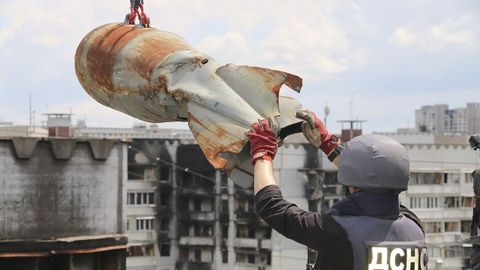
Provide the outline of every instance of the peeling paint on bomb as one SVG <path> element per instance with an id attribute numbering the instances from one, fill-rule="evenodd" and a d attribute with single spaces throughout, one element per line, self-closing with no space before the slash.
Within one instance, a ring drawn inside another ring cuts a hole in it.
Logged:
<path id="1" fill-rule="evenodd" d="M 95 29 L 82 40 L 75 55 L 75 67 L 77 76 L 82 86 L 90 96 L 102 104 L 147 122 L 155 122 L 188 121 L 191 130 L 204 154 L 214 167 L 231 170 L 250 157 L 241 153 L 246 143 L 245 133 L 253 122 L 265 117 L 278 116 L 283 127 L 298 122 L 294 116 L 292 107 L 302 107 L 297 101 L 280 102 L 280 106 L 288 106 L 279 110 L 279 102 L 285 98 L 279 96 L 280 87 L 284 84 L 299 92 L 302 85 L 302 79 L 295 75 L 280 71 L 257 67 L 241 66 L 230 64 L 222 66 L 209 56 L 196 50 L 185 40 L 177 35 L 152 28 L 138 28 L 134 26 L 121 24 L 108 24 Z"/>

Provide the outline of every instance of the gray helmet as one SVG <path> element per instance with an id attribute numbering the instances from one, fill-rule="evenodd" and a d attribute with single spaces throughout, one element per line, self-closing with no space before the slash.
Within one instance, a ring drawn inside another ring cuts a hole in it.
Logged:
<path id="1" fill-rule="evenodd" d="M 406 150 L 401 144 L 389 137 L 375 134 L 360 135 L 347 143 L 341 154 L 340 164 L 338 170 L 338 182 L 345 186 L 357 187 L 362 190 L 381 192 L 392 190 L 399 192 L 406 190 L 408 185 L 409 175 L 409 162 Z"/>

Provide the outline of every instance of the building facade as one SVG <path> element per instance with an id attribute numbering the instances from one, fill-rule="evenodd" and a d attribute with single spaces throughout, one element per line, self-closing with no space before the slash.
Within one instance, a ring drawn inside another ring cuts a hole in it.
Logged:
<path id="1" fill-rule="evenodd" d="M 480 103 L 467 103 L 465 108 L 449 109 L 448 105 L 444 104 L 422 106 L 421 108 L 415 111 L 415 118 L 417 131 L 438 134 L 450 133 L 455 134 L 472 134 L 480 132 Z"/>
<path id="2" fill-rule="evenodd" d="M 129 256 L 126 261 L 128 269 L 279 269 L 294 269 L 305 266 L 308 256 L 307 248 L 292 241 L 271 230 L 255 215 L 252 190 L 235 187 L 223 172 L 214 170 L 205 159 L 202 153 L 191 137 L 174 138 L 168 131 L 162 139 L 162 132 L 157 132 L 157 138 L 132 139 L 128 153 L 127 212 L 127 226 L 129 237 Z M 473 190 L 470 175 L 475 168 L 480 168 L 479 154 L 471 150 L 467 143 L 467 136 L 439 135 L 423 133 L 387 133 L 407 148 L 410 158 L 411 181 L 409 190 L 401 195 L 402 203 L 411 208 L 425 224 L 430 262 L 429 269 L 460 269 L 468 265 L 469 247 L 462 244 L 462 240 L 467 239 L 470 228 Z M 336 168 L 318 150 L 313 148 L 300 135 L 289 137 L 279 150 L 274 162 L 274 173 L 286 199 L 305 209 L 323 211 L 344 197 L 343 190 L 336 182 Z"/>
<path id="3" fill-rule="evenodd" d="M 429 135 L 421 134 L 385 134 L 402 143 L 407 149 L 410 160 L 410 174 L 409 189 L 400 195 L 403 204 L 411 209 L 421 220 L 424 224 L 429 255 L 429 269 L 468 269 L 470 253 L 470 246 L 463 243 L 469 236 L 472 217 L 473 197 L 473 186 L 471 174 L 473 170 L 480 168 L 480 154 L 472 150 L 469 145 L 467 136 L 439 136 Z"/>
<path id="4" fill-rule="evenodd" d="M 125 270 L 127 241 L 124 225 L 124 185 L 126 181 L 127 147 L 123 142 L 108 140 L 90 140 L 20 137 L 2 137 L 0 141 L 0 269 L 45 270 L 55 269 L 76 270 Z"/>

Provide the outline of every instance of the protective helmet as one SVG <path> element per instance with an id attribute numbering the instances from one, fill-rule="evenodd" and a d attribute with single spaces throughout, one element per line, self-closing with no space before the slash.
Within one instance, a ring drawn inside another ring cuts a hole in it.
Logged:
<path id="1" fill-rule="evenodd" d="M 389 137 L 375 134 L 360 135 L 348 142 L 341 153 L 338 171 L 338 182 L 345 186 L 357 187 L 361 190 L 377 192 L 394 191 L 400 192 L 407 189 L 409 177 L 409 162 L 406 150 L 401 144 Z"/>

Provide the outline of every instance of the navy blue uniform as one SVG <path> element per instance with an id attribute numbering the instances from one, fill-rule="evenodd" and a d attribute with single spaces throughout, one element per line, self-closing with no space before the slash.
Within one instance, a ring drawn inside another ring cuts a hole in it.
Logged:
<path id="1" fill-rule="evenodd" d="M 325 214 L 306 211 L 283 199 L 282 194 L 278 186 L 272 185 L 264 188 L 257 193 L 255 197 L 256 209 L 259 216 L 274 229 L 286 237 L 318 251 L 319 255 L 316 265 L 316 269 L 326 270 L 377 269 L 392 269 L 391 266 L 401 267 L 410 264 L 410 269 L 426 269 L 427 257 L 422 227 L 415 215 L 404 208 L 399 207 L 398 195 L 394 193 L 379 193 L 357 192 L 336 204 Z"/>

